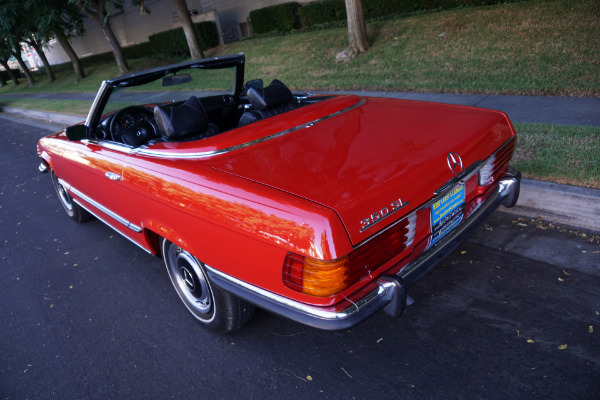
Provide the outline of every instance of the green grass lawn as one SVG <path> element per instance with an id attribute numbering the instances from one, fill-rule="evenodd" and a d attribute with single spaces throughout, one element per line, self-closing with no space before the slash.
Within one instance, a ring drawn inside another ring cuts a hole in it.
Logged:
<path id="1" fill-rule="evenodd" d="M 368 23 L 367 30 L 371 47 L 366 54 L 347 64 L 334 63 L 335 55 L 347 46 L 347 28 L 336 28 L 238 41 L 208 51 L 207 56 L 244 52 L 247 58 L 246 78 L 280 79 L 295 89 L 347 90 L 360 89 L 470 93 L 594 96 L 600 95 L 600 4 L 597 0 L 532 0 L 495 6 L 466 8 Z M 25 80 L 15 89 L 11 84 L 0 89 L 0 93 L 59 92 L 95 92 L 101 81 L 117 75 L 116 64 L 110 63 L 86 68 L 87 78 L 75 85 L 73 71 L 58 72 L 56 82 L 48 83 L 44 75 L 37 76 L 38 84 L 29 89 Z M 133 70 L 141 70 L 179 61 L 165 59 L 147 58 L 129 60 Z"/>
<path id="2" fill-rule="evenodd" d="M 568 126 L 526 123 L 515 123 L 515 128 L 518 134 L 518 142 L 512 164 L 523 173 L 524 177 L 593 188 L 600 189 L 600 127 Z"/>
<path id="3" fill-rule="evenodd" d="M 596 0 L 560 0 L 556 1 L 529 1 L 489 7 L 468 8 L 391 20 L 368 24 L 368 34 L 371 45 L 369 52 L 346 65 L 335 63 L 334 56 L 347 44 L 347 30 L 342 28 L 232 43 L 218 50 L 220 54 L 244 51 L 248 58 L 247 77 L 276 77 L 299 89 L 375 89 L 405 91 L 547 95 L 598 96 L 600 91 L 600 3 Z"/>

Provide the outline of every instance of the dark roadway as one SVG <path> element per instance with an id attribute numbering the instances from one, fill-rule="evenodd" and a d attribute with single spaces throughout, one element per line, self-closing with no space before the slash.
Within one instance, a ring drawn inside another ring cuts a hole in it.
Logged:
<path id="1" fill-rule="evenodd" d="M 148 255 L 97 220 L 77 225 L 66 216 L 55 194 L 49 176 L 37 172 L 36 140 L 49 131 L 0 116 L 0 399 L 267 399 L 387 399 L 600 399 L 600 245 L 578 235 L 497 213 L 467 242 L 409 292 L 416 302 L 399 321 L 380 313 L 352 330 L 337 332 L 318 331 L 260 311 L 246 327 L 230 335 L 217 335 L 204 330 L 188 313 L 173 289 L 161 260 Z"/>

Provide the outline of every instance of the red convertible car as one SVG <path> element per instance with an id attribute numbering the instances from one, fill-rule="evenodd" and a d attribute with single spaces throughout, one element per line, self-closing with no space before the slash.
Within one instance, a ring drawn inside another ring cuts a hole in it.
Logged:
<path id="1" fill-rule="evenodd" d="M 238 54 L 167 66 L 103 81 L 85 123 L 39 139 L 37 150 L 41 160 L 40 171 L 49 171 L 60 201 L 71 218 L 78 222 L 97 217 L 147 252 L 163 258 L 175 290 L 192 315 L 206 327 L 223 332 L 239 328 L 250 319 L 256 306 L 307 325 L 330 330 L 350 328 L 382 309 L 388 314 L 399 317 L 410 300 L 406 291 L 460 244 L 472 229 L 501 204 L 510 208 L 517 202 L 521 176 L 508 166 L 516 143 L 516 134 L 507 116 L 501 112 L 461 106 L 361 96 L 294 94 L 276 78 L 266 86 L 259 79 L 244 83 L 244 54 Z"/>

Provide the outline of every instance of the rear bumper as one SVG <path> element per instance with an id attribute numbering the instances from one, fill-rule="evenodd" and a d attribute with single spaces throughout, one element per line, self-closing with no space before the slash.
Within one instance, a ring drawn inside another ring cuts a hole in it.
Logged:
<path id="1" fill-rule="evenodd" d="M 272 293 L 227 275 L 207 265 L 208 274 L 213 283 L 245 300 L 269 311 L 307 325 L 326 330 L 337 330 L 346 329 L 356 325 L 383 308 L 388 315 L 399 317 L 405 310 L 407 298 L 406 289 L 415 283 L 458 247 L 478 225 L 502 204 L 511 208 L 518 199 L 520 184 L 520 174 L 514 174 L 499 181 L 496 188 L 479 208 L 442 240 L 400 270 L 397 275 L 384 275 L 378 278 L 373 288 L 365 293 L 361 293 L 358 299 L 353 299 L 346 308 L 312 306 Z"/>

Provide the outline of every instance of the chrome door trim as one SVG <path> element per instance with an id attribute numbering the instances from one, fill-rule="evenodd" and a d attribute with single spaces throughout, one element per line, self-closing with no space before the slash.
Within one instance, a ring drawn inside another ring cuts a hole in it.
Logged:
<path id="1" fill-rule="evenodd" d="M 90 204 L 104 213 L 117 221 L 123 225 L 137 233 L 142 233 L 142 228 L 132 223 L 118 214 L 107 208 L 91 198 L 61 179 L 59 179 L 59 183 L 66 189 Z"/>

